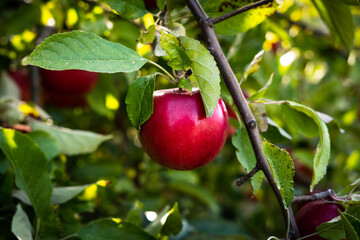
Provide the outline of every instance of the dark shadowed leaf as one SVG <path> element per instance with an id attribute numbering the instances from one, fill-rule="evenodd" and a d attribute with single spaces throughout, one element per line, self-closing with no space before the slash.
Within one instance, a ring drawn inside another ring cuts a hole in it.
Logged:
<path id="1" fill-rule="evenodd" d="M 335 38 L 339 38 L 344 46 L 349 53 L 353 45 L 354 35 L 354 24 L 351 12 L 349 6 L 348 6 L 340 0 L 312 0 L 318 11 L 320 15 L 329 28 L 332 34 Z"/>
<path id="2" fill-rule="evenodd" d="M 155 240 L 155 238 L 136 225 L 129 222 L 123 221 L 119 219 L 102 219 L 91 222 L 77 232 L 77 236 L 78 236 L 83 240 L 106 240 L 111 239 L 132 240 Z"/>
<path id="3" fill-rule="evenodd" d="M 241 165 L 242 165 L 245 169 L 248 174 L 256 165 L 256 160 L 251 143 L 246 130 L 244 127 L 242 127 L 237 129 L 236 133 L 232 136 L 232 143 L 233 145 L 236 149 L 236 156 Z M 262 181 L 263 177 L 263 173 L 259 171 L 259 172 L 254 175 L 251 179 L 251 183 L 253 188 L 253 193 L 255 194 L 261 186 Z"/>
<path id="4" fill-rule="evenodd" d="M 165 222 L 162 218 L 162 221 L 164 221 L 163 225 L 161 229 L 161 234 L 164 235 L 175 235 L 179 233 L 181 231 L 182 227 L 182 220 L 181 215 L 178 208 L 178 204 L 176 203 L 175 203 L 172 209 L 168 212 L 164 218 L 166 218 Z"/>
<path id="5" fill-rule="evenodd" d="M 30 200 L 38 217 L 41 216 L 49 205 L 52 191 L 52 186 L 49 174 L 48 173 L 48 163 L 44 154 L 33 140 L 27 136 L 11 129 L 0 129 L 0 148 L 4 153 L 9 162 L 10 162 L 15 174 L 16 184 L 20 189 L 24 191 Z"/>
<path id="6" fill-rule="evenodd" d="M 138 129 L 140 129 L 140 126 L 148 120 L 153 112 L 153 93 L 155 88 L 155 84 L 156 74 L 151 75 L 137 78 L 129 87 L 125 100 L 127 113 L 132 125 Z"/>

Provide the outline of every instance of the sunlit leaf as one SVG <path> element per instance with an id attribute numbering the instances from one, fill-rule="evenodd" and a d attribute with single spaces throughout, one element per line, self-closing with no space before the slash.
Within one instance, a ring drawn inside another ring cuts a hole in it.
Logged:
<path id="1" fill-rule="evenodd" d="M 297 111 L 305 114 L 313 120 L 318 127 L 319 142 L 318 143 L 314 159 L 314 164 L 313 166 L 314 172 L 310 189 L 313 190 L 314 186 L 322 179 L 326 172 L 326 170 L 330 156 L 330 138 L 327 126 L 316 113 L 313 109 L 293 101 L 286 101 L 285 104 L 290 107 Z M 303 129 L 305 130 L 305 126 Z"/>
<path id="2" fill-rule="evenodd" d="M 113 9 L 122 17 L 128 19 L 134 19 L 139 18 L 145 15 L 147 12 L 145 8 L 143 0 L 106 0 L 106 3 Z"/>
<path id="3" fill-rule="evenodd" d="M 279 5 L 275 0 L 274 2 L 262 5 L 261 7 L 258 7 L 228 19 L 215 25 L 216 32 L 225 35 L 235 35 L 240 32 L 245 32 L 261 23 L 269 16 L 274 13 Z M 230 4 L 227 0 L 216 1 L 210 0 L 202 0 L 201 4 L 206 12 L 210 17 L 218 17 L 227 13 L 231 12 L 247 5 L 255 1 L 235 1 Z"/>
<path id="4" fill-rule="evenodd" d="M 184 70 L 191 66 L 191 61 L 184 48 L 181 44 L 179 39 L 171 34 L 165 33 L 167 32 L 162 31 L 161 33 L 160 44 L 161 47 L 166 53 L 170 59 L 168 63 L 168 65 L 174 69 L 175 70 Z"/>
<path id="5" fill-rule="evenodd" d="M 191 68 L 196 81 L 201 93 L 202 99 L 205 107 L 206 115 L 207 117 L 211 117 L 217 105 L 220 95 L 220 73 L 213 57 L 207 49 L 198 41 L 194 39 L 183 36 L 180 37 L 181 42 L 185 49 L 185 50 L 191 61 Z"/>
<path id="6" fill-rule="evenodd" d="M 288 152 L 286 150 L 278 148 L 278 147 L 268 142 L 263 141 L 263 150 L 266 157 L 270 165 L 271 170 L 275 181 L 280 191 L 285 207 L 289 207 L 293 198 L 294 193 L 293 184 L 294 184 L 293 179 L 295 172 L 294 163 Z"/>

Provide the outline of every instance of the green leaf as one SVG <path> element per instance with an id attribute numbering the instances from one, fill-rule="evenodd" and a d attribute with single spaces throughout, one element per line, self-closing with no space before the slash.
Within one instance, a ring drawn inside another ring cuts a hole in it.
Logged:
<path id="1" fill-rule="evenodd" d="M 360 215 L 358 215 L 354 216 L 347 213 L 344 213 L 354 229 L 354 230 L 359 237 L 360 235 Z"/>
<path id="2" fill-rule="evenodd" d="M 9 97 L 1 97 L 0 100 L 0 121 L 6 122 L 7 124 L 12 125 L 22 122 L 25 120 L 25 115 L 19 108 L 19 103 L 16 99 Z"/>
<path id="3" fill-rule="evenodd" d="M 102 219 L 91 222 L 77 232 L 77 236 L 84 240 L 106 240 L 111 239 L 132 240 L 155 240 L 155 238 L 147 233 L 139 227 L 134 224 L 118 219 Z"/>
<path id="4" fill-rule="evenodd" d="M 337 194 L 340 195 L 344 195 L 349 193 L 352 192 L 354 188 L 357 188 L 360 184 L 360 178 L 359 178 L 347 186 Z"/>
<path id="5" fill-rule="evenodd" d="M 92 33 L 81 31 L 73 31 L 71 32 L 55 34 L 47 38 L 40 44 L 36 48 L 30 55 L 30 56 L 24 63 L 52 70 L 60 70 L 75 69 L 106 73 L 125 72 L 131 72 L 136 71 L 142 67 L 148 60 L 143 58 L 134 51 L 118 43 L 114 43 L 106 40 Z"/>
<path id="6" fill-rule="evenodd" d="M 192 87 L 191 83 L 186 79 L 182 78 L 178 81 L 178 87 L 181 88 L 188 90 L 190 92 L 192 92 Z"/>
<path id="7" fill-rule="evenodd" d="M 126 221 L 130 222 L 136 225 L 140 226 L 142 222 L 142 218 L 144 211 L 144 207 L 142 203 L 140 201 L 136 200 L 132 208 L 128 213 L 126 219 Z"/>
<path id="8" fill-rule="evenodd" d="M 161 31 L 160 45 L 161 47 L 166 53 L 169 58 L 169 60 L 168 65 L 174 69 L 175 70 L 185 70 L 190 67 L 191 63 L 191 61 L 184 48 L 181 44 L 179 39 L 171 34 L 169 34 L 163 31 Z"/>
<path id="9" fill-rule="evenodd" d="M 60 154 L 61 150 L 59 145 L 57 141 L 53 136 L 46 132 L 40 131 L 33 131 L 29 133 L 28 134 L 28 135 L 31 139 L 37 143 L 40 148 L 44 153 L 47 159 L 50 160 Z"/>
<path id="10" fill-rule="evenodd" d="M 265 85 L 259 90 L 254 94 L 248 98 L 248 101 L 252 101 L 258 99 L 263 98 L 271 84 L 272 83 L 274 74 L 271 74 L 270 78 L 269 79 Z"/>
<path id="11" fill-rule="evenodd" d="M 57 187 L 53 188 L 52 194 L 51 196 L 50 205 L 59 205 L 64 203 L 70 200 L 79 194 L 86 188 L 91 185 L 89 184 L 80 186 L 60 187 Z M 28 205 L 32 205 L 30 200 L 26 194 L 23 191 L 19 190 L 14 190 L 12 194 L 12 196 L 20 200 L 24 203 Z"/>
<path id="12" fill-rule="evenodd" d="M 267 114 L 265 104 L 262 102 L 250 102 L 249 105 L 255 117 L 259 131 L 260 133 L 265 132 L 267 131 L 268 127 L 267 118 Z"/>
<path id="13" fill-rule="evenodd" d="M 21 93 L 21 92 L 18 86 L 15 82 L 15 81 L 11 79 L 10 75 L 9 75 L 4 71 L 2 71 L 0 77 L 0 95 L 3 95 L 11 97 L 16 99 L 20 99 Z"/>
<path id="14" fill-rule="evenodd" d="M 274 2 L 252 9 L 236 16 L 230 18 L 226 20 L 215 25 L 215 29 L 217 33 L 225 35 L 235 35 L 241 32 L 245 32 L 261 23 L 269 16 L 274 13 L 279 5 L 275 0 Z M 218 17 L 238 9 L 256 1 L 232 1 L 229 5 L 229 1 L 225 0 L 216 1 L 210 0 L 202 0 L 201 3 L 206 13 L 211 17 Z"/>
<path id="15" fill-rule="evenodd" d="M 122 17 L 128 19 L 134 19 L 139 18 L 145 15 L 147 12 L 145 8 L 143 0 L 106 0 L 106 3 Z"/>
<path id="16" fill-rule="evenodd" d="M 179 233 L 181 231 L 182 227 L 182 220 L 181 215 L 178 208 L 178 204 L 176 202 L 173 207 L 167 214 L 167 215 L 162 218 L 166 218 L 166 219 L 161 229 L 161 234 L 164 235 L 175 235 Z M 163 219 L 160 220 L 164 221 Z"/>
<path id="17" fill-rule="evenodd" d="M 232 143 L 233 145 L 236 149 L 236 156 L 241 165 L 245 168 L 246 172 L 249 173 L 256 165 L 256 158 L 249 138 L 246 130 L 244 127 L 240 127 L 242 128 L 237 129 L 236 133 L 232 136 Z M 253 193 L 255 194 L 261 186 L 262 181 L 263 177 L 263 173 L 259 171 L 259 172 L 254 175 L 251 179 L 251 183 L 253 188 Z"/>
<path id="18" fill-rule="evenodd" d="M 358 6 L 360 5 L 360 0 L 339 0 L 342 1 L 344 3 L 345 3 L 349 5 L 353 5 Z"/>
<path id="19" fill-rule="evenodd" d="M 24 240 L 32 240 L 33 229 L 30 222 L 28 217 L 25 211 L 22 209 L 21 204 L 18 204 L 14 215 L 12 220 L 11 229 L 12 233 L 19 239 Z"/>
<path id="20" fill-rule="evenodd" d="M 27 136 L 10 129 L 0 129 L 0 148 L 4 153 L 11 165 L 14 171 L 16 180 L 16 185 L 27 194 L 34 208 L 36 214 L 39 218 L 49 205 L 52 191 L 52 186 L 49 174 L 48 173 L 48 164 L 45 156 L 36 143 Z"/>
<path id="21" fill-rule="evenodd" d="M 354 24 L 351 12 L 349 6 L 341 1 L 337 0 L 312 0 L 320 15 L 329 28 L 332 34 L 335 38 L 339 37 L 342 43 L 349 53 L 353 45 L 354 35 Z"/>
<path id="22" fill-rule="evenodd" d="M 193 74 L 196 80 L 197 84 L 200 89 L 203 102 L 205 107 L 206 115 L 207 117 L 211 117 L 217 105 L 220 95 L 220 73 L 215 61 L 213 57 L 207 49 L 198 41 L 194 39 L 183 36 L 180 37 L 181 42 L 185 49 L 185 50 L 191 61 L 191 66 Z"/>
<path id="23" fill-rule="evenodd" d="M 278 148 L 278 147 L 268 142 L 263 141 L 263 148 L 264 154 L 269 162 L 272 173 L 275 181 L 280 191 L 285 207 L 289 207 L 293 198 L 294 191 L 293 187 L 294 181 L 293 183 L 293 178 L 295 174 L 294 165 L 293 161 L 289 154 L 286 150 Z"/>
<path id="24" fill-rule="evenodd" d="M 260 52 L 256 54 L 251 62 L 245 71 L 242 78 L 240 82 L 240 84 L 247 79 L 249 75 L 253 74 L 259 71 L 261 60 L 262 62 L 263 53 L 264 55 L 264 50 L 261 50 Z"/>
<path id="25" fill-rule="evenodd" d="M 75 155 L 91 153 L 95 151 L 99 146 L 102 143 L 112 138 L 112 135 L 102 135 L 87 131 L 77 130 L 73 130 L 65 128 L 49 125 L 45 123 L 31 119 L 29 122 L 30 125 L 33 130 L 40 130 L 48 133 L 58 141 L 59 145 L 62 153 L 69 155 Z"/>
<path id="26" fill-rule="evenodd" d="M 345 236 L 344 227 L 341 221 L 341 218 L 338 217 L 338 218 L 333 219 L 330 221 L 322 224 L 316 228 L 316 231 L 318 235 L 326 239 L 333 240 L 345 239 Z"/>
<path id="27" fill-rule="evenodd" d="M 163 226 L 163 222 L 161 220 L 168 212 L 170 209 L 169 205 L 165 206 L 157 216 L 155 220 L 145 228 L 146 232 L 147 232 L 152 235 L 156 237 L 157 236 L 160 234 L 162 226 Z"/>
<path id="28" fill-rule="evenodd" d="M 125 100 L 127 113 L 132 125 L 138 129 L 140 129 L 140 126 L 148 120 L 153 112 L 153 93 L 155 88 L 155 84 L 156 74 L 146 76 L 137 78 L 129 87 L 127 93 Z"/>
<path id="29" fill-rule="evenodd" d="M 322 179 L 326 172 L 326 170 L 330 156 L 330 138 L 327 126 L 316 113 L 313 109 L 293 101 L 286 101 L 285 104 L 300 112 L 301 112 L 312 118 L 318 127 L 319 137 L 319 142 L 316 151 L 314 159 L 314 164 L 313 166 L 314 172 L 310 188 L 312 192 L 315 185 Z"/>
<path id="30" fill-rule="evenodd" d="M 207 206 L 212 214 L 217 215 L 219 214 L 220 210 L 219 206 L 216 200 L 214 194 L 209 191 L 198 185 L 189 183 L 189 182 L 176 182 L 171 183 L 171 182 L 167 184 L 167 188 L 175 190 L 181 193 L 186 195 L 191 196 L 198 200 Z"/>
<path id="31" fill-rule="evenodd" d="M 119 96 L 119 91 L 114 82 L 109 75 L 102 75 L 100 81 L 96 85 L 95 89 L 90 92 L 86 97 L 86 98 L 91 109 L 101 116 L 104 116 L 111 120 L 114 119 L 117 110 L 120 104 L 118 100 Z"/>
<path id="32" fill-rule="evenodd" d="M 154 39 L 155 39 L 155 35 L 156 31 L 155 25 L 151 25 L 147 30 L 142 31 L 141 35 L 138 40 L 140 43 L 145 44 L 149 44 L 153 43 Z"/>
<path id="33" fill-rule="evenodd" d="M 359 237 L 354 228 L 348 219 L 348 217 L 346 213 L 344 213 L 340 212 L 340 214 L 344 228 L 346 237 L 347 240 L 359 240 Z"/>

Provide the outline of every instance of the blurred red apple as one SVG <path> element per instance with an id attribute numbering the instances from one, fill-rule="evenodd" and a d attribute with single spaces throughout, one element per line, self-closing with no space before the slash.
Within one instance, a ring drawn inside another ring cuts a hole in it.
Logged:
<path id="1" fill-rule="evenodd" d="M 227 136 L 228 118 L 225 103 L 220 98 L 212 116 L 207 119 L 200 92 L 198 89 L 194 89 L 192 93 L 179 91 L 178 89 L 168 89 L 154 92 L 154 110 L 152 116 L 141 126 L 140 133 L 141 142 L 145 150 L 152 159 L 161 165 L 171 169 L 182 170 L 191 170 L 202 166 L 213 160 L 219 153 L 223 147 Z"/>
<path id="2" fill-rule="evenodd" d="M 22 70 L 11 71 L 11 69 L 8 73 L 11 78 L 12 78 L 19 88 L 21 92 L 21 100 L 26 101 L 30 101 L 30 81 L 29 72 L 25 69 L 20 69 Z"/>
<path id="3" fill-rule="evenodd" d="M 42 69 L 42 73 L 44 88 L 52 92 L 62 93 L 69 94 L 86 94 L 92 90 L 95 86 L 97 82 L 98 78 L 98 73 L 94 72 L 90 72 L 81 70 L 74 70 L 54 71 L 50 70 Z"/>
<path id="4" fill-rule="evenodd" d="M 331 220 L 339 215 L 338 211 L 339 209 L 343 211 L 343 208 L 339 205 L 334 203 L 330 203 L 321 200 L 308 203 L 301 208 L 296 215 L 295 219 L 301 236 L 302 237 L 315 233 L 316 233 L 316 228 L 323 223 Z M 305 239 L 312 240 L 322 240 L 324 239 L 317 235 Z"/>

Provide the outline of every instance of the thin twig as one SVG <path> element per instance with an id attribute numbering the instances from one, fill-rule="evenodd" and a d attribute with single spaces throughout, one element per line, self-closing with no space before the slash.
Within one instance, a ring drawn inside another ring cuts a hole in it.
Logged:
<path id="1" fill-rule="evenodd" d="M 198 0 L 186 0 L 186 3 L 197 21 L 207 42 L 208 48 L 215 60 L 226 85 L 230 92 L 238 109 L 247 130 L 257 162 L 257 166 L 263 171 L 272 189 L 276 196 L 281 209 L 286 227 L 288 223 L 288 212 L 282 200 L 281 194 L 273 177 L 267 160 L 262 150 L 262 141 L 256 122 L 254 115 L 251 111 L 242 91 L 241 91 L 239 83 L 232 69 L 223 52 L 214 30 L 214 25 L 201 6 Z M 299 236 L 296 224 L 290 225 L 290 238 L 294 239 Z M 290 221 L 290 223 L 294 223 L 296 221 Z"/>
<path id="2" fill-rule="evenodd" d="M 227 13 L 219 17 L 211 18 L 211 22 L 214 24 L 220 23 L 221 22 L 227 19 L 242 13 L 260 6 L 273 2 L 275 0 L 261 0 L 261 1 L 253 3 L 254 4 L 247 5 L 243 7 L 232 12 Z"/>
<path id="3" fill-rule="evenodd" d="M 299 196 L 295 196 L 292 201 L 293 203 L 296 202 L 306 202 L 311 201 L 322 200 L 328 198 L 329 198 L 335 194 L 333 190 L 332 189 L 328 189 L 328 190 L 323 192 L 317 193 L 310 195 Z"/>
<path id="4" fill-rule="evenodd" d="M 244 176 L 239 178 L 236 181 L 235 179 L 234 185 L 239 186 L 240 186 L 245 182 L 255 175 L 259 170 L 258 167 L 254 167 L 251 171 Z"/>

